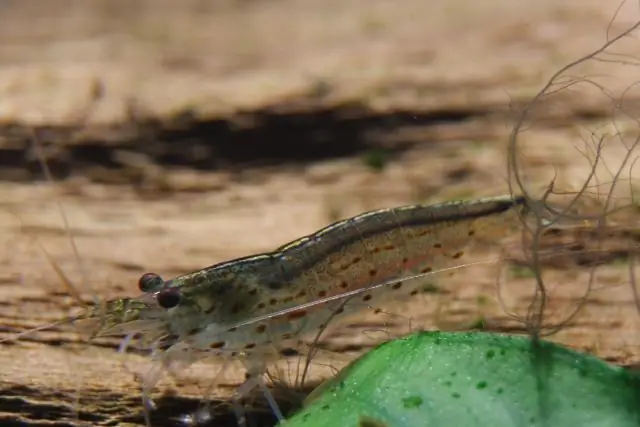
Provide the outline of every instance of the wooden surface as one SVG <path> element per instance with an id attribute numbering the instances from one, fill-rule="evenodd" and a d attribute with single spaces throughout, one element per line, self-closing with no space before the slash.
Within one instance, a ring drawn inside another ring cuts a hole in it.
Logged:
<path id="1" fill-rule="evenodd" d="M 362 163 L 361 155 L 291 167 L 244 170 L 238 173 L 156 165 L 137 185 L 126 185 L 133 165 L 124 161 L 118 168 L 80 174 L 57 185 L 0 182 L 0 339 L 61 318 L 82 309 L 68 293 L 43 254 L 43 247 L 88 301 L 136 294 L 138 276 L 150 270 L 169 277 L 225 260 L 272 249 L 334 221 L 372 209 L 422 201 L 507 193 L 505 155 L 507 136 L 513 124 L 508 98 L 527 99 L 544 79 L 564 63 L 600 45 L 616 5 L 604 8 L 602 1 L 527 2 L 492 1 L 477 9 L 465 1 L 422 2 L 406 0 L 403 7 L 368 2 L 314 2 L 284 1 L 229 2 L 196 14 L 195 4 L 168 19 L 163 8 L 155 6 L 145 23 L 93 17 L 76 28 L 63 18 L 47 20 L 39 9 L 22 9 L 17 1 L 0 19 L 11 17 L 11 26 L 0 25 L 1 80 L 14 82 L 1 88 L 0 113 L 24 127 L 41 123 L 73 124 L 86 103 L 77 86 L 100 79 L 108 90 L 87 126 L 122 124 L 125 100 L 135 98 L 150 115 L 161 117 L 188 106 L 210 119 L 275 106 L 287 110 L 333 108 L 355 100 L 368 112 L 485 111 L 469 120 L 392 127 L 394 136 L 421 142 L 392 160 L 380 173 Z M 139 425 L 143 424 L 138 374 L 149 367 L 141 355 L 119 356 L 117 340 L 100 340 L 89 344 L 70 324 L 0 344 L 0 423 L 4 426 Z M 337 368 L 375 343 L 418 328 L 465 329 L 481 326 L 497 331 L 518 331 L 522 324 L 509 318 L 498 302 L 495 264 L 460 269 L 453 277 L 438 276 L 432 291 L 406 305 L 389 303 L 382 318 L 367 313 L 326 338 L 322 362 Z M 632 234 L 621 234 L 606 239 L 596 282 L 579 316 L 552 339 L 629 367 L 640 365 L 640 316 L 630 288 L 625 251 L 638 245 Z M 588 174 L 592 163 L 581 154 L 590 131 L 610 122 L 611 99 L 583 86 L 567 91 L 522 135 L 529 183 L 539 189 L 558 171 L 560 187 L 576 189 Z M 216 361 L 195 366 L 162 383 L 154 393 L 158 406 L 153 425 L 176 425 L 176 418 L 197 408 L 218 366 Z M 549 258 L 554 262 L 545 279 L 553 289 L 547 320 L 560 320 L 576 306 L 587 285 L 589 265 L 571 254 Z M 523 315 L 532 296 L 531 278 L 511 262 L 500 293 L 509 308 Z M 584 75 L 604 71 L 613 91 L 637 79 L 637 68 L 600 63 L 580 70 Z M 236 364 L 209 397 L 226 402 L 243 377 L 242 367 Z M 69 0 L 79 15 L 92 16 L 114 2 L 83 1 L 96 9 Z M 614 169 L 626 153 L 620 142 L 607 145 L 606 156 Z M 58 205 L 64 209 L 81 256 L 74 257 Z M 135 28 L 141 31 L 108 58 L 107 49 Z M 619 126 L 628 138 L 638 134 L 637 122 L 620 119 Z M 324 80 L 331 90 L 325 98 L 308 94 Z M 94 177 L 107 175 L 126 184 L 113 186 L 96 183 Z M 17 149 L 3 133 L 0 148 L 26 151 L 26 138 Z M 468 260 L 494 259 L 499 253 L 479 251 Z M 234 425 L 233 413 L 222 409 L 221 425 Z M 284 16 L 293 10 L 300 17 L 294 24 Z M 251 35 L 244 32 L 249 22 L 259 24 Z M 616 191 L 628 198 L 628 181 Z M 560 244 L 551 242 L 547 253 L 554 254 Z M 284 380 L 293 378 L 297 368 L 291 366 Z M 117 18 L 122 12 L 115 6 L 107 11 Z M 149 5 L 140 1 L 139 17 Z M 105 141 L 105 153 L 114 154 Z M 256 424 L 268 425 L 268 416 Z M 506 249 L 518 248 L 511 240 Z"/>

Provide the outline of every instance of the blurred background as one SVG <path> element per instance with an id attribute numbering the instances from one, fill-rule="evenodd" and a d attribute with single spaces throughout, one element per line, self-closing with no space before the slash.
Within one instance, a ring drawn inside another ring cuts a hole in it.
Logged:
<path id="1" fill-rule="evenodd" d="M 168 277 L 226 260 L 272 249 L 340 219 L 369 210 L 412 203 L 508 194 L 507 145 L 520 113 L 554 73 L 632 25 L 640 17 L 636 4 L 611 2 L 599 0 L 212 0 L 1 0 L 0 5 L 0 229 L 0 316 L 11 333 L 60 318 L 77 305 L 43 255 L 43 248 L 73 282 L 85 300 L 132 295 L 139 275 L 150 270 Z M 638 132 L 638 39 L 624 38 L 609 55 L 568 70 L 521 125 L 518 146 L 528 187 L 543 189 L 553 177 L 562 189 L 579 189 L 592 169 L 595 143 L 603 135 L 616 135 L 605 151 L 610 171 L 623 163 Z M 10 372 L 2 378 L 4 395 L 55 400 L 78 394 L 99 406 L 107 396 L 135 408 L 140 397 L 131 380 L 113 361 L 113 342 L 86 352 L 68 351 L 85 344 L 69 328 L 33 336 L 29 342 L 1 352 Z M 577 327 L 559 336 L 558 340 L 630 367 L 640 362 L 637 309 L 628 285 L 627 249 L 637 236 L 627 230 L 606 240 L 604 283 L 617 283 Z M 471 269 L 446 280 L 449 318 L 444 324 L 457 328 L 505 325 L 509 316 L 496 300 L 496 275 Z M 575 259 L 562 259 L 551 279 L 579 284 L 585 277 Z M 514 262 L 510 301 L 524 304 L 529 295 L 516 286 L 532 276 Z M 33 422 L 48 416 L 31 409 L 6 409 L 5 422 Z M 207 375 L 200 371 L 181 381 L 179 396 L 202 395 L 188 384 Z M 634 171 L 625 171 L 625 184 L 617 189 L 629 200 L 639 177 Z M 359 339 L 341 335 L 336 352 Z M 68 242 L 69 229 L 79 249 L 77 257 Z M 15 366 L 11 360 L 29 360 L 29 370 Z M 110 418 L 108 411 L 95 410 L 100 423 Z M 70 363 L 83 379 L 68 379 Z M 48 179 L 38 153 L 45 159 L 54 181 Z M 610 187 L 611 173 L 605 169 L 602 181 Z M 428 326 L 442 327 L 429 314 Z M 575 295 L 562 302 L 575 307 Z M 559 303 L 557 314 L 571 309 Z M 61 206 L 70 226 L 61 219 Z"/>
<path id="2" fill-rule="evenodd" d="M 427 167 L 414 167 L 420 184 L 438 188 L 478 173 L 492 162 L 493 151 L 506 137 L 518 112 L 552 74 L 569 61 L 596 48 L 607 38 L 607 29 L 617 6 L 597 1 L 555 1 L 495 0 L 478 4 L 466 0 L 440 1 L 340 1 L 292 0 L 152 1 L 70 0 L 25 2 L 4 0 L 0 20 L 0 150 L 0 178 L 23 181 L 42 174 L 40 166 L 26 153 L 25 127 L 41 127 L 40 138 L 48 144 L 47 158 L 56 177 L 84 176 L 94 181 L 123 183 L 144 179 L 166 188 L 174 185 L 171 175 L 188 187 L 207 186 L 208 179 L 185 182 L 184 171 L 231 171 L 244 174 L 254 166 L 294 167 L 308 173 L 315 162 L 372 154 L 374 166 L 393 158 L 442 157 L 455 152 L 459 164 L 443 166 L 444 171 L 420 176 Z M 602 96 L 591 99 L 579 90 L 561 92 L 562 106 L 541 113 L 535 132 L 582 120 L 599 120 L 610 114 L 611 102 L 602 102 Z M 613 79 L 632 78 L 636 70 L 592 65 L 585 72 L 606 71 Z M 634 20 L 633 5 L 627 5 L 608 31 L 615 33 Z M 468 153 L 480 147 L 485 163 Z M 154 168 L 162 169 L 162 177 L 152 176 Z M 494 160 L 501 171 L 504 158 Z M 463 166 L 472 157 L 476 166 Z"/>

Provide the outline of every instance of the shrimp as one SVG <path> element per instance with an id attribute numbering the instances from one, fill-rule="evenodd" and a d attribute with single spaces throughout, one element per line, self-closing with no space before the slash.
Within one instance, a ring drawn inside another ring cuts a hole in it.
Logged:
<path id="1" fill-rule="evenodd" d="M 521 219 L 528 209 L 527 201 L 521 197 L 502 196 L 493 198 L 428 205 L 414 205 L 368 212 L 333 224 L 270 252 L 224 262 L 168 280 L 153 273 L 144 274 L 139 281 L 141 297 L 111 301 L 93 311 L 88 318 L 100 319 L 98 335 L 121 333 L 136 338 L 144 347 L 152 349 L 153 358 L 165 369 L 174 364 L 189 364 L 207 357 L 243 358 L 249 374 L 238 395 L 243 395 L 257 386 L 268 364 L 278 359 L 282 349 L 297 345 L 301 338 L 322 331 L 330 321 L 351 315 L 380 300 L 417 295 L 421 282 L 411 278 L 435 273 L 460 261 L 468 244 L 484 239 L 494 240 L 509 231 L 508 222 Z M 144 379 L 144 390 L 148 391 L 159 381 L 158 370 Z M 275 406 L 276 415 L 283 417 Z"/>
<path id="2" fill-rule="evenodd" d="M 422 283 L 416 279 L 460 264 L 467 247 L 474 242 L 498 240 L 513 229 L 508 224 L 519 223 L 531 206 L 525 197 L 500 196 L 470 201 L 459 201 L 430 205 L 412 205 L 369 212 L 330 225 L 314 233 L 284 245 L 273 251 L 224 262 L 167 280 L 154 273 L 147 273 L 138 278 L 139 296 L 112 300 L 94 306 L 85 313 L 67 320 L 87 325 L 94 331 L 91 337 L 125 335 L 120 351 L 132 345 L 149 350 L 154 364 L 142 380 L 145 416 L 149 425 L 148 411 L 155 406 L 148 396 L 164 372 L 212 357 L 224 360 L 243 360 L 247 369 L 247 379 L 236 392 L 236 398 L 241 398 L 257 387 L 261 388 L 277 418 L 283 417 L 275 401 L 261 381 L 268 365 L 278 360 L 283 349 L 298 345 L 303 337 L 320 333 L 330 321 L 355 314 L 377 302 L 416 296 Z"/>

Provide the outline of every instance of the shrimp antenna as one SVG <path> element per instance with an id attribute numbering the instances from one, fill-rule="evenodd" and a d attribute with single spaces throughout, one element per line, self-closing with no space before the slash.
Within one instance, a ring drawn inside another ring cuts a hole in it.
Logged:
<path id="1" fill-rule="evenodd" d="M 87 307 L 76 288 L 68 277 L 57 264 L 46 250 L 40 241 L 36 240 L 48 261 L 60 279 L 71 296 L 80 304 Z M 86 272 L 80 256 L 78 248 L 73 237 L 67 215 L 60 201 L 56 199 L 57 206 L 65 227 L 65 232 L 71 245 L 72 250 L 80 268 L 83 281 L 87 282 Z M 47 183 L 53 183 L 53 177 L 43 152 L 40 140 L 36 132 L 31 129 L 32 139 L 32 145 L 35 154 L 41 166 L 46 179 Z"/>

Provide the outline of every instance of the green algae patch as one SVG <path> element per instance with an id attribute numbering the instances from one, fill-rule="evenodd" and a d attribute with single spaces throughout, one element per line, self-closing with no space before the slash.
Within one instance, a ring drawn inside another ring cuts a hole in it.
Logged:
<path id="1" fill-rule="evenodd" d="M 383 344 L 352 363 L 338 375 L 321 386 L 301 411 L 282 423 L 280 427 L 355 427 L 372 423 L 392 427 L 487 427 L 539 427 L 640 427 L 640 376 L 592 357 L 549 342 L 534 342 L 526 337 L 500 335 L 481 332 L 463 333 L 421 332 Z"/>
<path id="2" fill-rule="evenodd" d="M 422 405 L 423 401 L 422 397 L 420 396 L 413 396 L 402 399 L 404 407 L 408 409 L 413 408 L 418 408 Z"/>

